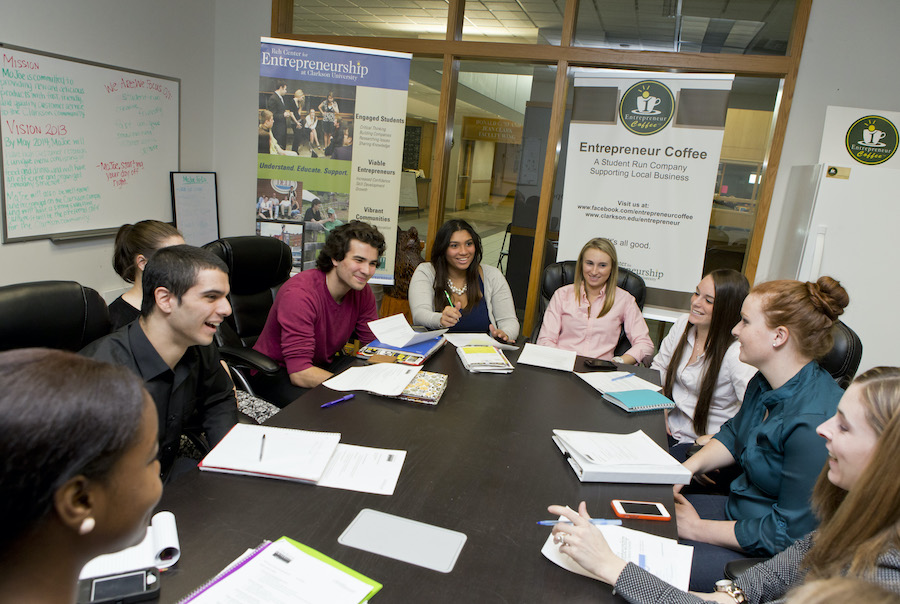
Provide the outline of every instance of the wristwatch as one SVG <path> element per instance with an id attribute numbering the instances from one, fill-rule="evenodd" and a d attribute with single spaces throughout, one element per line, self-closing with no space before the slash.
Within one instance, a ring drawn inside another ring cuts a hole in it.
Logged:
<path id="1" fill-rule="evenodd" d="M 715 591 L 725 593 L 732 597 L 736 603 L 743 603 L 747 601 L 745 595 L 741 589 L 735 586 L 731 580 L 727 579 L 723 579 L 716 582 L 715 587 Z"/>
<path id="2" fill-rule="evenodd" d="M 624 364 L 624 359 L 620 356 L 616 356 L 611 360 L 615 363 L 620 364 Z"/>

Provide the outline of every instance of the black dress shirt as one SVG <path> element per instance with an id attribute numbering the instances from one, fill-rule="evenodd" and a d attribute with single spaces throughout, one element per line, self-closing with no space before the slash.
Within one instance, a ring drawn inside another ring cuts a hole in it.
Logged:
<path id="1" fill-rule="evenodd" d="M 221 364 L 217 349 L 213 346 L 194 346 L 189 348 L 173 370 L 164 362 L 144 333 L 139 321 L 134 322 L 92 343 L 81 351 L 83 355 L 129 368 L 144 380 L 144 384 L 156 404 L 159 418 L 160 459 L 163 477 L 167 476 L 176 458 L 182 432 L 188 429 L 202 428 L 211 447 L 218 443 L 237 422 L 237 406 L 232 384 Z"/>

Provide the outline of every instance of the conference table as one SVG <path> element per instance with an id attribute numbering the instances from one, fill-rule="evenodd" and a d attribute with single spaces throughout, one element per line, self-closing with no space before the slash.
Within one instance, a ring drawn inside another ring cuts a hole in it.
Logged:
<path id="1" fill-rule="evenodd" d="M 359 393 L 352 400 L 321 410 L 320 405 L 341 395 L 320 385 L 269 419 L 266 425 L 341 433 L 341 443 L 408 451 L 395 491 L 390 497 L 272 479 L 191 471 L 167 485 L 158 509 L 172 511 L 176 515 L 182 555 L 178 563 L 162 574 L 161 602 L 175 602 L 198 587 L 249 548 L 285 535 L 313 548 L 385 585 L 373 602 L 619 602 L 609 586 L 558 567 L 539 553 L 551 529 L 535 523 L 551 517 L 545 508 L 552 503 L 576 506 L 584 499 L 593 517 L 612 517 L 611 498 L 659 501 L 674 515 L 672 488 L 666 485 L 581 483 L 550 437 L 553 429 L 627 433 L 641 429 L 663 447 L 666 442 L 663 412 L 627 413 L 602 399 L 599 393 L 572 373 L 519 364 L 511 374 L 469 374 L 450 343 L 425 363 L 426 370 L 449 374 L 448 388 L 436 407 Z M 364 507 L 464 533 L 468 538 L 451 573 L 443 573 L 338 544 L 338 537 Z M 625 520 L 625 526 L 677 539 L 674 521 Z M 636 367 L 638 375 L 659 383 L 656 371 Z M 507 353 L 514 365 L 518 350 Z M 585 370 L 579 357 L 575 368 Z"/>

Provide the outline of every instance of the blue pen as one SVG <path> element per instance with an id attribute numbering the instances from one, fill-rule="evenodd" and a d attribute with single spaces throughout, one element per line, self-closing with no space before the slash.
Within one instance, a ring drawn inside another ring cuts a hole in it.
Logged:
<path id="1" fill-rule="evenodd" d="M 634 373 L 628 373 L 628 374 L 620 376 L 614 378 L 613 377 L 611 381 L 616 381 L 624 379 L 631 377 L 635 375 Z"/>
<path id="2" fill-rule="evenodd" d="M 337 404 L 351 399 L 355 397 L 355 394 L 349 394 L 333 401 L 328 402 L 320 406 L 320 408 L 326 408 Z"/>
<path id="3" fill-rule="evenodd" d="M 622 520 L 616 519 L 591 519 L 590 523 L 594 525 L 599 525 L 622 526 Z M 548 520 L 537 521 L 538 526 L 554 526 L 558 524 L 572 524 L 572 521 Z"/>

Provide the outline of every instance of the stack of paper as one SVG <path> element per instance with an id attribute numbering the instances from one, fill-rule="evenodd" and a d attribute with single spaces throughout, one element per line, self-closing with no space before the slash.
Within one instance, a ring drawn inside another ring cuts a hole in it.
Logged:
<path id="1" fill-rule="evenodd" d="M 629 434 L 617 434 L 562 430 L 553 430 L 553 440 L 564 454 L 581 482 L 605 482 L 671 484 L 689 484 L 692 473 L 642 431 Z"/>
<path id="2" fill-rule="evenodd" d="M 511 344 L 501 342 L 484 333 L 445 333 L 444 338 L 456 347 L 471 346 L 492 346 L 502 350 L 517 350 L 518 346 Z"/>
<path id="3" fill-rule="evenodd" d="M 357 604 L 371 598 L 382 588 L 381 584 L 353 570 L 315 550 L 286 537 L 282 537 L 273 543 L 267 542 L 238 559 L 214 578 L 181 601 L 199 603 L 240 602 L 244 604 L 284 604 L 300 601 L 313 603 L 344 604 Z"/>
<path id="4" fill-rule="evenodd" d="M 514 368 L 502 351 L 495 347 L 491 346 L 465 346 L 457 348 L 457 352 L 467 370 L 474 373 L 508 373 L 512 372 Z"/>

